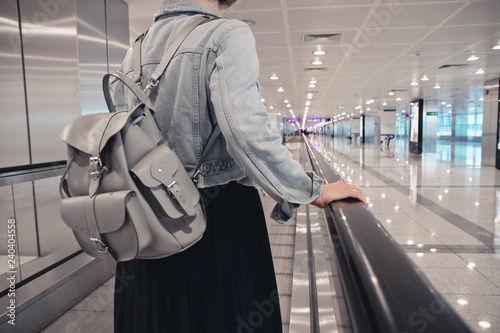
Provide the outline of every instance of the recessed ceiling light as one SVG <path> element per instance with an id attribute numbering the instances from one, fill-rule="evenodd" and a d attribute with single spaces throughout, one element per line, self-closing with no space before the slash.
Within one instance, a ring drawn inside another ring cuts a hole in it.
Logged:
<path id="1" fill-rule="evenodd" d="M 479 69 L 474 73 L 477 74 L 480 75 L 478 74 L 483 74 L 486 72 L 484 70 L 480 68 L 481 69 Z"/>
<path id="2" fill-rule="evenodd" d="M 387 105 L 387 102 L 384 101 L 382 105 L 385 106 Z"/>
<path id="3" fill-rule="evenodd" d="M 316 80 L 312 80 L 308 82 L 311 84 L 315 84 L 318 82 Z"/>
<path id="4" fill-rule="evenodd" d="M 275 108 L 272 106 L 270 106 L 269 109 L 273 110 Z"/>
<path id="5" fill-rule="evenodd" d="M 393 96 L 394 94 L 393 90 L 392 92 L 391 90 L 388 94 L 389 96 Z"/>
<path id="6" fill-rule="evenodd" d="M 484 98 L 481 97 L 479 100 L 480 101 L 484 101 Z"/>
<path id="7" fill-rule="evenodd" d="M 289 103 L 289 100 L 285 99 L 284 102 L 285 103 Z"/>
<path id="8" fill-rule="evenodd" d="M 280 87 L 276 90 L 279 92 L 284 92 L 284 88 Z"/>
<path id="9" fill-rule="evenodd" d="M 447 107 L 451 107 L 452 105 L 451 104 L 447 104 Z"/>
<path id="10" fill-rule="evenodd" d="M 491 48 L 495 50 L 500 50 L 500 44 L 496 45 Z"/>
<path id="11" fill-rule="evenodd" d="M 430 79 L 425 75 L 423 76 L 422 76 L 421 80 L 423 81 L 427 81 Z"/>
<path id="12" fill-rule="evenodd" d="M 472 55 L 468 57 L 467 60 L 468 61 L 475 61 L 479 59 L 479 57 L 475 55 Z"/>
<path id="13" fill-rule="evenodd" d="M 311 88 L 315 88 L 317 86 L 315 84 L 311 84 L 307 87 Z"/>
<path id="14" fill-rule="evenodd" d="M 372 109 L 368 108 L 365 110 L 369 111 Z"/>
<path id="15" fill-rule="evenodd" d="M 436 89 L 440 89 L 441 87 L 437 82 L 436 85 L 432 88 Z"/>
<path id="16" fill-rule="evenodd" d="M 261 102 L 263 102 L 264 104 L 265 100 L 264 98 L 263 98 L 261 98 Z"/>
<path id="17" fill-rule="evenodd" d="M 417 82 L 413 81 L 412 83 L 411 81 L 411 86 L 416 86 L 419 84 Z"/>
<path id="18" fill-rule="evenodd" d="M 402 100 L 399 96 L 396 100 L 397 101 L 401 101 Z"/>
<path id="19" fill-rule="evenodd" d="M 323 55 L 326 53 L 325 51 L 321 50 L 317 50 L 313 52 L 313 54 L 318 56 Z"/>
<path id="20" fill-rule="evenodd" d="M 306 103 L 306 106 L 310 106 L 311 104 L 310 100 L 309 102 L 308 100 Z"/>
<path id="21" fill-rule="evenodd" d="M 323 62 L 319 60 L 316 60 L 311 63 L 314 65 L 319 65 L 323 64 Z"/>
<path id="22" fill-rule="evenodd" d="M 287 104 L 287 108 L 288 106 L 290 109 L 291 105 L 292 104 Z"/>
<path id="23" fill-rule="evenodd" d="M 277 80 L 280 78 L 275 74 L 274 74 L 269 78 L 272 80 Z"/>
<path id="24" fill-rule="evenodd" d="M 446 105 L 446 102 L 444 101 L 440 103 L 442 104 L 440 105 Z"/>

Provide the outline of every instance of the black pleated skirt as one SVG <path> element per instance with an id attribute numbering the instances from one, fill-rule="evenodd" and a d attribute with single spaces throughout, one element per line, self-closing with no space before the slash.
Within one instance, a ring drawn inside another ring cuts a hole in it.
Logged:
<path id="1" fill-rule="evenodd" d="M 271 333 L 282 332 L 282 327 L 277 287 L 264 214 L 257 190 L 232 182 L 227 185 L 206 189 L 202 192 L 206 206 L 208 220 L 207 229 L 203 237 L 198 243 L 181 253 L 166 258 L 154 260 L 134 260 L 118 264 L 115 288 L 114 319 L 115 333 L 127 332 L 140 333 L 166 332 L 171 333 Z"/>

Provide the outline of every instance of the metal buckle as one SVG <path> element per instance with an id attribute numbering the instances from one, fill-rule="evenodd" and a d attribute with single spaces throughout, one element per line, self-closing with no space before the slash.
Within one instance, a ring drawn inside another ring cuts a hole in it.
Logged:
<path id="1" fill-rule="evenodd" d="M 102 160 L 98 157 L 90 157 L 90 163 L 89 167 L 90 171 L 90 175 L 94 181 L 95 180 L 99 178 L 100 178 L 102 174 L 108 170 L 106 167 L 103 167 Z"/>
<path id="2" fill-rule="evenodd" d="M 144 93 L 147 95 L 149 95 L 152 89 L 157 86 L 159 81 L 154 82 L 150 79 L 148 82 L 148 84 L 144 90 Z"/>
<path id="3" fill-rule="evenodd" d="M 172 194 L 172 190 L 171 192 L 172 187 L 173 187 L 178 184 L 176 183 L 178 182 L 174 181 L 168 185 L 167 188 L 168 192 L 171 194 Z"/>
<path id="4" fill-rule="evenodd" d="M 99 238 L 90 237 L 90 240 L 94 242 L 99 246 L 102 247 L 99 249 L 98 247 L 98 252 L 102 254 L 106 253 L 108 252 L 108 248 L 106 244 L 102 242 L 103 241 Z"/>

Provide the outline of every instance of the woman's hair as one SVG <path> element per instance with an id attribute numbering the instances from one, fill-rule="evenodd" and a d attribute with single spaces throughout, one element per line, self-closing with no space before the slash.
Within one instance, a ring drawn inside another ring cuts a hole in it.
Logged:
<path id="1" fill-rule="evenodd" d="M 219 6 L 223 8 L 227 8 L 234 4 L 237 0 L 218 0 Z"/>

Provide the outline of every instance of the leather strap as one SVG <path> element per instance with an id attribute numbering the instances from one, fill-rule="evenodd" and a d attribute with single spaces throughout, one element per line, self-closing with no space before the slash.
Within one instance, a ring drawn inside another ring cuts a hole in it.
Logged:
<path id="1" fill-rule="evenodd" d="M 213 129 L 207 141 L 207 143 L 202 152 L 192 177 L 193 181 L 197 181 L 196 180 L 200 172 L 200 169 L 204 158 L 207 154 L 214 144 L 217 138 L 220 136 L 221 132 L 218 122 Z"/>
<path id="2" fill-rule="evenodd" d="M 110 82 L 110 77 L 114 77 L 118 79 L 122 82 L 133 92 L 135 96 L 151 110 L 153 110 L 152 104 L 149 98 L 134 81 L 122 73 L 118 72 L 114 72 L 104 75 L 103 80 L 103 89 L 105 98 L 108 108 L 110 112 L 116 112 L 116 108 L 112 100 L 110 89 L 109 80 Z"/>
<path id="3" fill-rule="evenodd" d="M 204 15 L 202 16 L 197 16 L 193 22 L 188 26 L 180 33 L 166 52 L 160 63 L 156 69 L 152 74 L 148 82 L 150 85 L 155 86 L 167 67 L 174 55 L 176 53 L 180 46 L 190 33 L 199 25 L 218 18 L 211 16 Z"/>
<path id="4" fill-rule="evenodd" d="M 135 41 L 133 45 L 133 59 L 134 71 L 134 75 L 133 79 L 136 84 L 140 84 L 142 81 L 142 73 L 141 58 L 142 60 L 141 47 L 142 43 L 147 32 L 138 37 Z"/>

